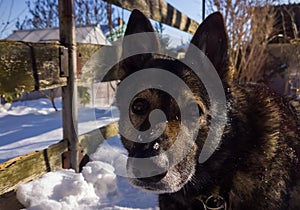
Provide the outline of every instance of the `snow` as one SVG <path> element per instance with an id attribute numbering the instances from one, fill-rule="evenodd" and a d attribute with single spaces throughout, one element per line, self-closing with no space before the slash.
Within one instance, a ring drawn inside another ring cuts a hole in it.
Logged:
<path id="1" fill-rule="evenodd" d="M 87 164 L 83 169 L 81 173 L 76 173 L 72 170 L 67 170 L 63 169 L 45 174 L 43 176 L 28 183 L 20 185 L 17 190 L 17 199 L 29 210 L 103 210 L 151 210 L 158 209 L 158 199 L 157 195 L 144 192 L 130 185 L 127 178 L 123 176 L 126 172 L 126 168 L 127 153 L 121 143 L 120 138 L 117 136 L 107 140 L 99 146 L 96 152 L 90 155 L 92 161 Z M 61 99 L 58 98 L 54 100 L 58 109 L 57 113 L 52 107 L 50 100 L 46 99 L 18 102 L 8 105 L 0 106 L 0 163 L 14 157 L 34 151 L 43 149 L 55 143 L 59 142 L 62 138 Z M 78 113 L 78 119 L 79 125 L 78 130 L 79 134 L 82 134 L 118 120 L 118 110 L 114 107 L 92 108 L 94 107 L 80 107 Z"/>
<path id="2" fill-rule="evenodd" d="M 74 173 L 74 171 L 70 170 L 62 170 L 60 171 L 47 173 L 41 178 L 30 183 L 19 186 L 17 194 L 19 200 L 26 206 L 30 206 L 28 209 L 67 209 L 72 209 L 72 207 L 79 209 L 78 207 L 81 206 L 83 210 L 84 206 L 92 205 L 97 205 L 97 195 L 96 195 L 92 185 L 89 185 L 84 179 L 83 175 Z"/>
<path id="3" fill-rule="evenodd" d="M 42 99 L 27 101 L 14 102 L 10 107 L 7 105 L 0 107 L 0 163 L 21 155 L 34 151 L 43 149 L 62 140 L 62 125 L 61 98 L 56 98 L 55 103 L 58 109 L 57 113 L 53 108 L 49 99 Z M 80 107 L 78 111 L 78 131 L 79 135 L 83 134 L 118 120 L 118 111 L 116 107 L 103 107 L 99 108 L 89 107 Z"/>
<path id="4" fill-rule="evenodd" d="M 126 177 L 119 176 L 116 170 L 120 163 L 117 156 L 126 157 L 126 151 L 121 144 L 118 136 L 108 139 L 105 143 L 100 145 L 95 153 L 91 155 L 92 161 L 87 164 L 83 169 L 81 173 L 76 173 L 72 170 L 67 170 L 63 169 L 55 172 L 51 172 L 44 175 L 40 178 L 28 183 L 19 186 L 17 190 L 17 199 L 25 206 L 27 210 L 79 210 L 83 209 L 90 210 L 143 210 L 141 209 L 153 210 L 158 209 L 158 199 L 156 195 L 145 192 L 131 186 Z M 125 161 L 127 159 L 122 158 L 120 158 Z"/>

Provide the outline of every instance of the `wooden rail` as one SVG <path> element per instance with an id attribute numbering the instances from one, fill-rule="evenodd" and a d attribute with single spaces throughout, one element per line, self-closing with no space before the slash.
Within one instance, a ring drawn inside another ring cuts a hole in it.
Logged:
<path id="1" fill-rule="evenodd" d="M 30 153 L 10 160 L 1 164 L 0 165 L 0 195 L 16 189 L 19 184 L 24 183 L 39 177 L 43 174 L 47 172 L 54 171 L 62 168 L 62 163 L 63 161 L 62 154 L 68 150 L 68 144 L 66 140 L 63 140 L 58 143 L 51 146 L 43 150 Z M 79 137 L 80 147 L 84 150 L 83 153 L 88 154 L 94 153 L 98 146 L 98 145 L 102 143 L 104 139 L 109 138 L 118 134 L 117 123 L 113 123 L 100 129 L 102 135 L 99 135 L 99 129 L 92 131 Z"/>
<path id="2" fill-rule="evenodd" d="M 183 31 L 193 34 L 195 33 L 199 24 L 182 13 L 169 4 L 163 0 L 104 0 L 107 2 L 123 8 L 129 10 L 138 9 L 144 13 L 147 16 L 152 19 L 176 28 Z"/>
<path id="3" fill-rule="evenodd" d="M 60 77 L 60 58 L 61 48 L 58 42 L 50 43 L 36 43 L 1 40 L 0 41 L 0 84 L 1 82 L 0 90 L 0 94 L 11 93 L 17 89 L 21 91 L 28 91 L 48 89 L 65 86 L 66 84 L 66 77 Z M 87 44 L 77 43 L 77 62 L 78 74 L 81 74 L 80 70 L 96 51 L 102 47 L 101 45 L 91 44 Z"/>
<path id="4" fill-rule="evenodd" d="M 58 43 L 34 43 L 10 41 L 0 40 L 0 53 L 1 57 L 0 62 L 0 70 L 1 68 L 0 77 L 1 85 L 0 92 L 9 92 L 15 88 L 23 89 L 25 91 L 37 90 L 62 86 L 66 84 L 66 79 L 59 76 L 59 51 L 60 47 Z"/>

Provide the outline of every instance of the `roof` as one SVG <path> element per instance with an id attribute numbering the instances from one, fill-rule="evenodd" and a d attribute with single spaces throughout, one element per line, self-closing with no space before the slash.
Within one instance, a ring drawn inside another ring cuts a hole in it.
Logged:
<path id="1" fill-rule="evenodd" d="M 59 41 L 59 28 L 49 28 L 47 29 L 41 29 L 23 30 L 19 30 L 15 31 L 10 35 L 5 39 L 7 40 L 21 41 L 28 42 L 50 42 Z M 106 45 L 110 45 L 110 43 L 106 38 L 101 29 L 97 26 L 87 26 L 83 27 L 76 27 L 76 42 L 79 43 L 86 43 L 95 44 Z"/>

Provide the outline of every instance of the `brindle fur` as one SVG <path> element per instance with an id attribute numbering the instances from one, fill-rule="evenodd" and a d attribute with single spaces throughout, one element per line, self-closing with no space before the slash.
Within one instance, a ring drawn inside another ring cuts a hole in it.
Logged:
<path id="1" fill-rule="evenodd" d="M 228 209 L 243 210 L 292 210 L 300 209 L 300 201 L 299 126 L 294 116 L 281 98 L 276 95 L 262 84 L 254 84 L 240 85 L 234 82 L 230 82 L 229 75 L 227 48 L 227 36 L 222 16 L 218 13 L 214 13 L 207 18 L 198 29 L 191 42 L 205 52 L 215 67 L 222 81 L 228 102 L 227 112 L 228 120 L 220 146 L 208 160 L 202 164 L 198 163 L 198 158 L 209 129 L 210 116 L 208 111 L 210 106 L 207 94 L 203 85 L 191 70 L 179 61 L 155 55 L 138 55 L 125 60 L 120 74 L 123 78 L 143 68 L 162 68 L 175 74 L 185 81 L 194 94 L 193 96 L 186 95 L 186 104 L 195 99 L 201 110 L 201 116 L 199 120 L 199 132 L 195 143 L 186 158 L 169 170 L 167 175 L 162 175 L 158 180 L 146 179 L 131 179 L 132 183 L 137 186 L 160 194 L 159 199 L 160 209 L 165 210 L 201 209 L 197 196 L 209 196 L 218 187 L 219 193 L 227 202 Z M 136 115 L 129 110 L 130 118 L 135 128 L 146 131 L 149 127 L 148 114 L 154 109 L 162 109 L 166 115 L 168 120 L 167 127 L 160 138 L 156 140 L 161 146 L 158 151 L 152 151 L 153 143 L 145 144 L 139 144 L 121 137 L 124 145 L 127 149 L 130 157 L 150 157 L 168 149 L 178 134 L 180 119 L 180 111 L 174 99 L 162 91 L 153 89 L 149 89 L 138 94 L 134 98 L 143 98 L 149 101 L 150 107 L 145 115 Z M 153 32 L 153 28 L 147 18 L 139 10 L 134 10 L 131 15 L 125 35 L 143 32 Z M 180 146 L 174 154 L 174 156 L 183 151 L 188 143 L 183 138 Z M 126 125 L 122 123 L 123 115 L 129 113 L 120 113 L 120 126 L 126 129 Z M 135 43 L 147 49 L 147 39 L 145 43 Z M 156 48 L 159 52 L 159 44 Z"/>

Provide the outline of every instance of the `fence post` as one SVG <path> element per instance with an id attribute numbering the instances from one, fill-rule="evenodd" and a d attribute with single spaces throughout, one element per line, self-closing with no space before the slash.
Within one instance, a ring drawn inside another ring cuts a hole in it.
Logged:
<path id="1" fill-rule="evenodd" d="M 75 32 L 74 9 L 74 0 L 59 0 L 59 21 L 60 41 L 62 45 L 68 49 L 68 65 L 61 65 L 63 66 L 67 66 L 68 69 L 64 69 L 62 70 L 67 78 L 67 86 L 62 87 L 62 91 L 63 123 L 63 138 L 68 140 L 70 155 L 70 161 L 71 167 L 77 172 L 79 172 L 79 163 L 78 140 L 78 130 L 77 107 L 77 88 L 76 81 L 77 77 L 76 64 L 76 39 Z"/>
<path id="2" fill-rule="evenodd" d="M 205 17 L 205 0 L 202 0 L 202 21 L 204 21 Z"/>

